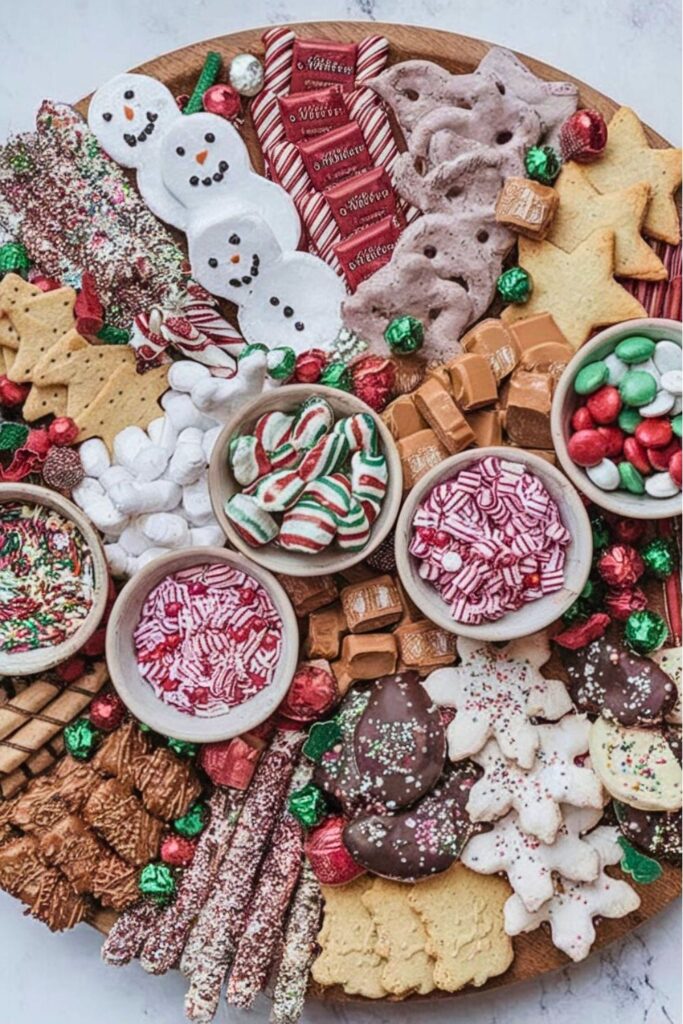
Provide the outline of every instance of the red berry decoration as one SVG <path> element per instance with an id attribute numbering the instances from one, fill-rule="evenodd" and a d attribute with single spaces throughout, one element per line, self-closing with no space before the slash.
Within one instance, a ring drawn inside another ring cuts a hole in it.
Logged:
<path id="1" fill-rule="evenodd" d="M 652 470 L 647 451 L 638 441 L 635 437 L 627 437 L 623 446 L 623 453 L 627 460 L 641 473 L 645 475 L 649 474 Z"/>
<path id="2" fill-rule="evenodd" d="M 576 624 L 558 634 L 553 638 L 556 643 L 567 649 L 576 650 L 581 648 L 604 635 L 606 630 L 610 623 L 610 616 L 604 613 L 596 612 L 584 621 Z"/>
<path id="3" fill-rule="evenodd" d="M 675 454 L 681 450 L 681 443 L 678 438 L 674 438 L 666 447 L 662 448 L 651 447 L 647 451 L 647 456 L 652 468 L 659 472 L 668 470 L 671 461 Z"/>
<path id="4" fill-rule="evenodd" d="M 682 456 L 680 448 L 672 457 L 669 464 L 668 470 L 672 478 L 679 488 L 682 486 L 683 473 Z"/>
<path id="5" fill-rule="evenodd" d="M 320 349 L 311 349 L 299 354 L 296 359 L 294 377 L 295 382 L 300 383 L 315 383 L 319 380 L 323 370 L 327 364 L 328 358 L 326 352 Z"/>
<path id="6" fill-rule="evenodd" d="M 635 430 L 635 436 L 637 441 L 646 448 L 664 448 L 670 443 L 673 435 L 671 424 L 668 419 L 652 418 L 648 418 L 639 423 Z"/>
<path id="7" fill-rule="evenodd" d="M 586 405 L 576 409 L 571 419 L 571 426 L 574 431 L 587 430 L 593 429 L 596 425 Z"/>
<path id="8" fill-rule="evenodd" d="M 561 125 L 559 140 L 561 154 L 564 161 L 573 160 L 584 163 L 592 162 L 602 156 L 607 142 L 607 126 L 603 117 L 598 111 L 585 109 L 577 111 Z"/>
<path id="9" fill-rule="evenodd" d="M 343 842 L 343 831 L 347 823 L 346 819 L 340 816 L 328 818 L 308 833 L 305 845 L 305 853 L 320 884 L 335 885 L 345 884 L 365 873 L 363 869 L 353 858 Z"/>
<path id="10" fill-rule="evenodd" d="M 233 121 L 240 117 L 242 112 L 240 95 L 232 86 L 226 83 L 217 83 L 207 88 L 202 97 L 202 104 L 205 111 L 222 117 L 229 121 Z"/>
<path id="11" fill-rule="evenodd" d="M 570 437 L 567 446 L 568 454 L 574 463 L 583 467 L 589 467 L 597 465 L 606 456 L 607 444 L 602 435 L 595 429 L 579 430 Z"/>
<path id="12" fill-rule="evenodd" d="M 72 444 L 77 438 L 79 431 L 79 427 L 71 417 L 56 417 L 48 427 L 48 436 L 51 443 L 60 446 L 64 446 Z"/>
<path id="13" fill-rule="evenodd" d="M 613 426 L 599 426 L 598 431 L 605 440 L 606 444 L 606 457 L 612 459 L 617 459 L 622 453 L 626 435 L 619 427 Z"/>
<path id="14" fill-rule="evenodd" d="M 610 590 L 605 597 L 605 607 L 612 617 L 619 621 L 626 621 L 632 612 L 645 610 L 647 606 L 647 598 L 643 591 L 638 587 Z"/>
<path id="15" fill-rule="evenodd" d="M 642 575 L 645 569 L 644 562 L 637 550 L 632 546 L 621 544 L 610 545 L 597 562 L 597 568 L 601 578 L 611 587 L 633 587 Z"/>
<path id="16" fill-rule="evenodd" d="M 621 410 L 622 400 L 618 389 L 607 384 L 589 396 L 586 402 L 586 407 L 595 422 L 604 425 L 613 423 Z"/>
<path id="17" fill-rule="evenodd" d="M 10 408 L 22 405 L 26 398 L 30 389 L 31 385 L 23 385 L 12 381 L 5 375 L 0 375 L 0 405 Z"/>
<path id="18" fill-rule="evenodd" d="M 126 714 L 126 708 L 118 695 L 112 692 L 108 692 L 99 695 L 94 698 L 90 706 L 89 713 L 90 722 L 97 728 L 106 732 L 110 732 L 118 728 L 122 723 Z"/>
<path id="19" fill-rule="evenodd" d="M 195 840 L 177 835 L 169 835 L 162 841 L 160 849 L 160 859 L 166 864 L 175 867 L 188 867 L 192 862 L 196 849 L 197 844 Z"/>

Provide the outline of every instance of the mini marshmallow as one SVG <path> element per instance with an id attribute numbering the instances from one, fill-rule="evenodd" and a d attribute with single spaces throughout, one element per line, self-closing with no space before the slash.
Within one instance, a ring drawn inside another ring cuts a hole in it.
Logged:
<path id="1" fill-rule="evenodd" d="M 170 387 L 181 393 L 190 393 L 195 384 L 211 376 L 209 368 L 192 360 L 179 360 L 172 363 L 168 370 L 168 383 Z"/>
<path id="2" fill-rule="evenodd" d="M 187 522 L 182 516 L 167 512 L 159 512 L 144 517 L 141 521 L 141 527 L 144 534 L 153 544 L 175 549 L 189 546 L 189 530 Z"/>
<path id="3" fill-rule="evenodd" d="M 222 430 L 221 424 L 210 429 L 204 433 L 202 441 L 202 447 L 207 465 L 210 461 L 214 446 Z"/>
<path id="4" fill-rule="evenodd" d="M 83 469 L 87 477 L 91 477 L 98 478 L 111 464 L 110 456 L 107 447 L 100 438 L 90 438 L 82 443 L 78 449 Z"/>
<path id="5" fill-rule="evenodd" d="M 197 408 L 223 423 L 229 420 L 240 405 L 262 392 L 266 378 L 266 356 L 263 351 L 258 350 L 240 360 L 236 375 L 230 378 L 211 378 L 198 383 L 192 390 L 192 400 Z"/>
<path id="6" fill-rule="evenodd" d="M 144 567 L 147 564 L 155 559 L 167 554 L 170 553 L 170 549 L 159 546 L 155 546 L 150 548 L 138 557 L 136 561 L 136 569 L 133 571 L 138 571 Z"/>
<path id="7" fill-rule="evenodd" d="M 214 546 L 223 547 L 225 543 L 225 536 L 221 528 L 217 525 L 208 525 L 201 527 L 194 527 L 190 529 L 190 542 L 192 547 L 203 546 Z"/>
<path id="8" fill-rule="evenodd" d="M 180 500 L 181 491 L 179 485 L 171 481 L 159 480 L 152 482 L 123 482 L 115 484 L 110 491 L 111 500 L 119 511 L 128 515 L 156 512 L 170 511 L 174 509 Z"/>
<path id="9" fill-rule="evenodd" d="M 143 553 L 150 545 L 150 539 L 144 533 L 141 527 L 141 520 L 137 520 L 129 525 L 121 532 L 119 539 L 119 543 L 126 553 L 135 557 Z"/>
<path id="10" fill-rule="evenodd" d="M 168 461 L 168 452 L 162 447 L 155 445 L 144 430 L 136 426 L 130 426 L 117 433 L 113 445 L 115 461 L 129 470 L 132 475 L 141 480 L 153 480 L 159 477 L 165 469 Z"/>
<path id="11" fill-rule="evenodd" d="M 183 429 L 178 436 L 176 448 L 171 458 L 166 474 L 167 478 L 181 485 L 191 484 L 199 478 L 207 463 L 202 444 L 204 435 L 202 431 L 195 427 Z"/>
<path id="12" fill-rule="evenodd" d="M 183 509 L 188 519 L 193 526 L 206 526 L 213 517 L 212 508 L 209 493 L 207 475 L 203 474 L 197 481 L 184 487 L 182 501 Z"/>
<path id="13" fill-rule="evenodd" d="M 104 544 L 104 551 L 112 575 L 116 577 L 131 576 L 135 573 L 137 566 L 137 557 L 130 554 L 124 549 L 120 543 Z"/>
<path id="14" fill-rule="evenodd" d="M 151 421 L 147 428 L 147 434 L 152 443 L 162 448 L 167 451 L 170 457 L 174 449 L 177 438 L 177 430 L 168 416 L 164 415 Z"/>
<path id="15" fill-rule="evenodd" d="M 129 470 L 123 466 L 119 465 L 112 465 L 102 473 L 99 482 L 106 492 L 109 492 L 112 487 L 121 482 L 131 482 L 133 477 Z"/>
<path id="16" fill-rule="evenodd" d="M 103 533 L 116 536 L 125 528 L 128 522 L 127 515 L 123 513 L 114 506 L 110 498 L 104 491 L 100 483 L 92 478 L 86 477 L 72 492 L 72 498 L 85 513 L 95 526 Z"/>
<path id="17" fill-rule="evenodd" d="M 196 427 L 204 431 L 214 426 L 214 422 L 202 414 L 201 408 L 194 400 L 194 391 L 205 384 L 210 384 L 215 379 L 210 377 L 209 381 L 201 382 L 193 388 L 193 399 L 189 395 L 170 390 L 161 397 L 161 404 L 176 429 L 180 431 L 188 427 Z"/>
<path id="18" fill-rule="evenodd" d="M 78 485 L 72 489 L 72 499 L 83 509 L 83 502 L 88 500 L 96 496 L 103 496 L 105 493 L 105 489 L 99 481 L 86 475 Z"/>

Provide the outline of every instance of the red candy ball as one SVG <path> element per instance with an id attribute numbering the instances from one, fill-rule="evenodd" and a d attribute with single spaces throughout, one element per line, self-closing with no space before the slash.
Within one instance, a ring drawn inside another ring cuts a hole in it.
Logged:
<path id="1" fill-rule="evenodd" d="M 683 471 L 682 458 L 682 453 L 680 449 L 671 458 L 668 469 L 672 478 L 679 488 L 682 486 L 682 475 Z"/>
<path id="2" fill-rule="evenodd" d="M 568 453 L 573 462 L 583 467 L 589 467 L 597 465 L 606 456 L 607 444 L 602 435 L 595 429 L 579 430 L 570 437 L 567 445 Z"/>
<path id="3" fill-rule="evenodd" d="M 642 474 L 646 475 L 651 472 L 651 467 L 647 452 L 635 437 L 627 437 L 623 446 L 623 453 L 628 461 Z"/>
<path id="4" fill-rule="evenodd" d="M 51 443 L 59 446 L 63 446 L 71 444 L 76 440 L 79 432 L 79 427 L 72 418 L 64 416 L 54 419 L 48 428 L 48 436 Z"/>
<path id="5" fill-rule="evenodd" d="M 593 429 L 596 425 L 590 412 L 586 406 L 582 406 L 576 409 L 571 419 L 571 426 L 574 431 Z"/>
<path id="6" fill-rule="evenodd" d="M 84 675 L 86 668 L 86 663 L 84 659 L 78 655 L 74 655 L 56 668 L 55 671 L 61 681 L 68 684 L 72 683 Z"/>
<path id="7" fill-rule="evenodd" d="M 222 117 L 229 121 L 233 121 L 241 115 L 241 97 L 233 87 L 226 83 L 216 83 L 207 89 L 202 96 L 202 104 L 205 111 Z"/>
<path id="8" fill-rule="evenodd" d="M 605 597 L 605 605 L 608 612 L 618 621 L 625 621 L 632 612 L 645 610 L 647 606 L 647 598 L 643 591 L 638 587 L 610 590 Z"/>
<path id="9" fill-rule="evenodd" d="M 299 354 L 296 359 L 294 377 L 295 382 L 300 383 L 315 383 L 319 380 L 328 360 L 327 354 L 322 349 L 311 349 Z"/>
<path id="10" fill-rule="evenodd" d="M 561 127 L 559 140 L 561 154 L 564 161 L 573 160 L 584 163 L 591 162 L 599 158 L 604 151 L 607 141 L 607 126 L 603 117 L 598 111 L 585 109 L 577 111 L 566 120 Z"/>
<path id="11" fill-rule="evenodd" d="M 667 470 L 672 459 L 676 453 L 680 451 L 681 443 L 678 438 L 674 438 L 666 447 L 662 448 L 651 447 L 647 451 L 647 456 L 652 467 L 659 472 Z"/>
<path id="12" fill-rule="evenodd" d="M 364 869 L 356 863 L 343 842 L 343 831 L 347 823 L 346 819 L 340 816 L 328 818 L 308 833 L 305 845 L 305 853 L 319 882 L 328 885 L 342 885 L 365 873 Z"/>
<path id="13" fill-rule="evenodd" d="M 612 459 L 618 458 L 622 453 L 624 444 L 625 436 L 624 432 L 618 427 L 614 426 L 599 426 L 598 431 L 605 440 L 607 446 L 606 451 L 606 457 Z"/>
<path id="14" fill-rule="evenodd" d="M 282 714 L 291 719 L 302 722 L 313 722 L 333 706 L 338 699 L 337 685 L 334 677 L 327 667 L 327 663 L 320 661 L 301 664 L 295 674 L 289 689 L 278 710 Z"/>
<path id="15" fill-rule="evenodd" d="M 228 786 L 242 790 L 247 789 L 256 768 L 260 754 L 257 748 L 247 743 L 240 736 L 230 740 L 202 745 L 200 756 L 200 765 L 215 785 Z"/>
<path id="16" fill-rule="evenodd" d="M 643 560 L 635 548 L 629 545 L 616 544 L 610 546 L 602 555 L 597 564 L 598 571 L 603 580 L 611 587 L 632 587 L 642 575 L 645 568 Z"/>
<path id="17" fill-rule="evenodd" d="M 14 407 L 23 404 L 27 396 L 30 389 L 30 385 L 24 385 L 13 382 L 5 375 L 0 375 L 0 404 L 8 408 Z"/>
<path id="18" fill-rule="evenodd" d="M 671 425 L 669 419 L 652 418 L 648 418 L 639 423 L 635 430 L 635 436 L 638 442 L 646 448 L 662 448 L 667 446 L 671 441 L 673 434 Z"/>
<path id="19" fill-rule="evenodd" d="M 616 419 L 622 407 L 622 400 L 618 389 L 607 384 L 589 396 L 585 406 L 596 423 L 606 425 L 613 423 Z"/>
<path id="20" fill-rule="evenodd" d="M 89 711 L 89 718 L 92 724 L 97 728 L 107 732 L 113 731 L 121 725 L 127 712 L 125 706 L 117 694 L 109 692 L 96 696 L 91 703 Z"/>
<path id="21" fill-rule="evenodd" d="M 618 519 L 611 525 L 615 540 L 625 544 L 636 544 L 642 537 L 645 531 L 645 524 L 642 520 L 628 519 Z"/>
<path id="22" fill-rule="evenodd" d="M 175 835 L 169 835 L 162 842 L 160 848 L 160 858 L 164 863 L 174 867 L 186 867 L 190 865 L 194 857 L 197 844 L 195 840 L 183 836 Z"/>

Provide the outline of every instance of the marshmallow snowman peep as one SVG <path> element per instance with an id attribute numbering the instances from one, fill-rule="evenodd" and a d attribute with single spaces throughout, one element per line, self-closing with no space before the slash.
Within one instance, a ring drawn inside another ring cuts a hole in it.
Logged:
<path id="1" fill-rule="evenodd" d="M 195 217 L 211 207 L 220 208 L 227 202 L 238 200 L 250 204 L 268 224 L 283 250 L 295 249 L 299 242 L 301 230 L 298 214 L 291 198 L 282 187 L 257 174 L 252 170 L 247 149 L 237 130 L 223 118 L 215 114 L 200 113 L 176 119 L 165 133 L 161 145 L 160 159 L 161 175 L 165 187 L 186 210 L 186 232 L 191 233 Z"/>
<path id="2" fill-rule="evenodd" d="M 187 210 L 166 188 L 161 178 L 160 145 L 165 131 L 173 122 L 182 118 L 173 95 L 161 82 L 149 76 L 134 74 L 120 74 L 99 88 L 91 99 L 88 115 L 89 127 L 106 152 L 119 164 L 136 170 L 138 187 L 145 201 L 154 214 L 171 225 L 184 229 Z"/>

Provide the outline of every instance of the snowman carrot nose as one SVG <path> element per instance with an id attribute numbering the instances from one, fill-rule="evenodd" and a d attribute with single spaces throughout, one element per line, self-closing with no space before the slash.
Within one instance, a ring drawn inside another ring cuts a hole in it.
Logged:
<path id="1" fill-rule="evenodd" d="M 208 154 L 208 150 L 203 150 L 197 153 L 195 158 L 197 163 L 203 165 L 206 159 Z"/>
<path id="2" fill-rule="evenodd" d="M 130 121 L 134 118 L 134 110 L 130 107 L 124 104 L 124 112 L 126 119 Z"/>
<path id="3" fill-rule="evenodd" d="M 230 257 L 230 262 L 234 264 L 238 264 L 240 261 L 240 255 L 238 254 L 234 254 L 234 255 Z"/>

